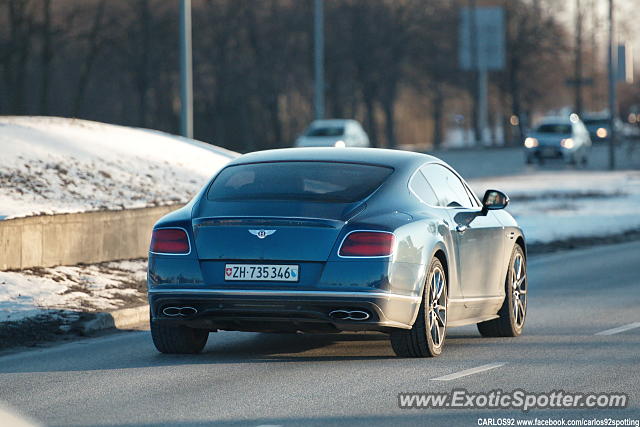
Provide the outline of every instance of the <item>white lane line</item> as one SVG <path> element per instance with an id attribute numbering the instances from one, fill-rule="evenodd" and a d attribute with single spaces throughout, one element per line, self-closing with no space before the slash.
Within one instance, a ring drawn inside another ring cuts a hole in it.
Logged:
<path id="1" fill-rule="evenodd" d="M 602 331 L 595 334 L 593 335 L 612 335 L 627 331 L 633 329 L 640 328 L 640 322 L 636 322 L 629 324 L 625 325 L 615 328 Z"/>
<path id="2" fill-rule="evenodd" d="M 463 377 L 486 371 L 500 367 L 506 365 L 506 362 L 499 362 L 495 363 L 483 365 L 473 368 L 461 371 L 447 375 L 433 378 L 429 380 L 436 381 L 449 381 Z"/>

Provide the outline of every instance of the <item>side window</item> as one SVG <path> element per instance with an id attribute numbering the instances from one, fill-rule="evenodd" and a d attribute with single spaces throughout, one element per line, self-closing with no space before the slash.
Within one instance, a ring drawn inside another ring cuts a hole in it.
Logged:
<path id="1" fill-rule="evenodd" d="M 437 164 L 424 166 L 421 170 L 429 184 L 431 185 L 437 196 L 440 202 L 440 206 L 447 207 L 457 207 L 472 208 L 473 204 L 463 184 L 455 174 L 445 167 Z"/>
<path id="2" fill-rule="evenodd" d="M 422 174 L 423 173 L 417 172 L 412 178 L 409 185 L 411 190 L 425 203 L 432 206 L 439 206 L 439 202 L 436 195 L 434 191 L 429 184 Z"/>

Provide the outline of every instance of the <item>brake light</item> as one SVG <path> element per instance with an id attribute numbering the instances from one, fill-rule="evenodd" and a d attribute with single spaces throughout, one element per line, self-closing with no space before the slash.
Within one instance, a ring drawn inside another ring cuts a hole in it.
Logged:
<path id="1" fill-rule="evenodd" d="M 156 253 L 179 254 L 188 254 L 190 251 L 190 246 L 188 237 L 186 233 L 183 229 L 175 228 L 168 228 L 164 229 L 159 229 L 153 230 L 150 247 L 150 251 Z"/>
<path id="2" fill-rule="evenodd" d="M 349 233 L 343 241 L 339 251 L 339 255 L 347 257 L 351 256 L 364 257 L 389 256 L 393 251 L 395 236 L 391 233 L 387 232 L 365 231 L 359 231 Z"/>

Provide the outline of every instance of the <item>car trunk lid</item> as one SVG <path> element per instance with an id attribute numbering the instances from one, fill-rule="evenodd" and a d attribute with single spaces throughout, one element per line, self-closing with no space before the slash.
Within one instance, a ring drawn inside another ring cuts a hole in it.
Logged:
<path id="1" fill-rule="evenodd" d="M 263 202 L 254 202 L 241 206 L 245 203 L 208 203 L 207 213 L 215 212 L 221 215 L 204 215 L 193 220 L 193 227 L 197 252 L 200 260 L 239 260 L 256 261 L 261 260 L 284 261 L 326 261 L 347 219 L 363 209 L 362 204 L 329 204 L 313 203 L 316 209 L 311 209 L 308 203 L 302 204 Z M 315 211 L 317 216 L 306 216 Z M 248 212 L 257 214 L 248 217 Z"/>

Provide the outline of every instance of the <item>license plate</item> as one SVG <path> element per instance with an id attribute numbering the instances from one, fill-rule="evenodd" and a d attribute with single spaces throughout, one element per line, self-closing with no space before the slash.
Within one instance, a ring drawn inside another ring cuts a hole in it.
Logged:
<path id="1" fill-rule="evenodd" d="M 224 276 L 225 281 L 266 281 L 289 282 L 299 282 L 299 265 L 293 265 L 247 264 L 226 264 Z"/>

